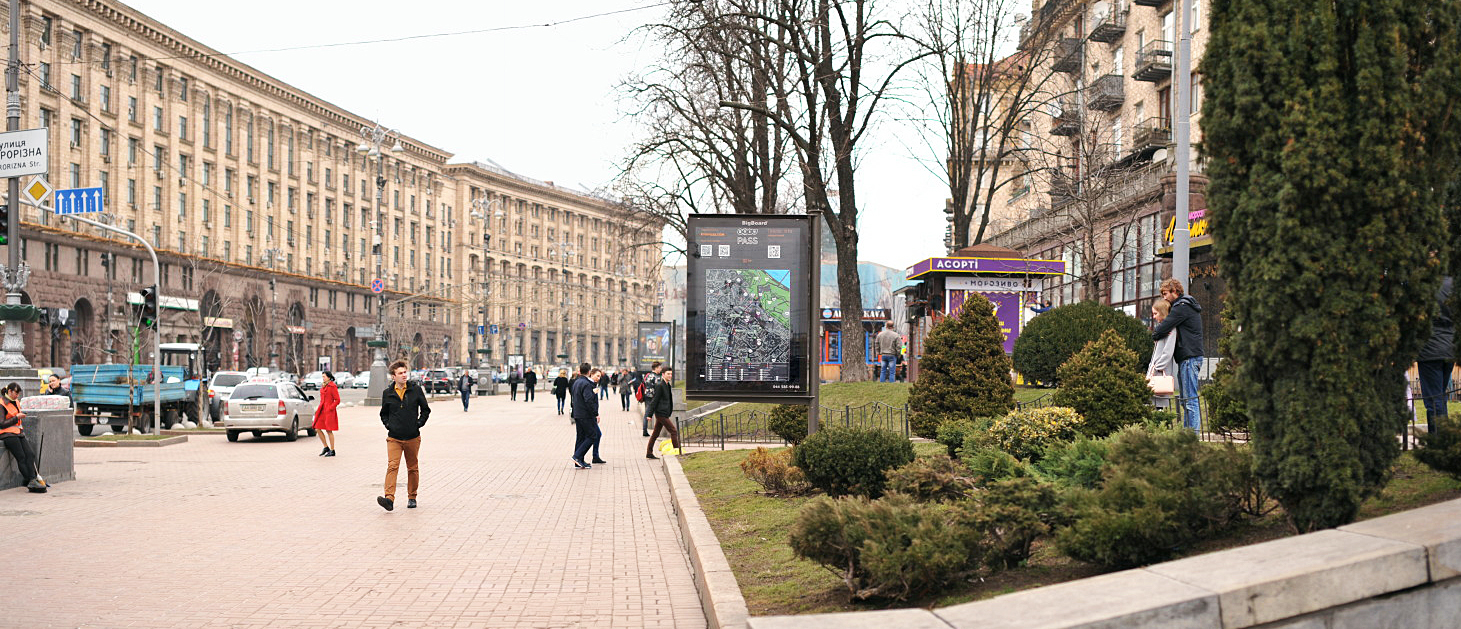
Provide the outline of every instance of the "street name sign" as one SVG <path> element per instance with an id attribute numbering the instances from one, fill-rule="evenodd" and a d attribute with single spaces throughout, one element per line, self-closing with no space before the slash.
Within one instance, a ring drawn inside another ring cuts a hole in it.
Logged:
<path id="1" fill-rule="evenodd" d="M 104 199 L 101 187 L 91 187 L 59 190 L 55 191 L 54 212 L 58 215 L 64 215 L 101 212 L 105 211 L 103 206 Z"/>
<path id="2" fill-rule="evenodd" d="M 41 128 L 0 133 L 0 177 L 13 177 L 43 174 L 48 171 L 48 129 Z"/>

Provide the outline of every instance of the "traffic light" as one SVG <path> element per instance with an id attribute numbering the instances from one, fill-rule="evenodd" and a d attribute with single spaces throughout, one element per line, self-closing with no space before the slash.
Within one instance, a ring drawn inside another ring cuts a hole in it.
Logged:
<path id="1" fill-rule="evenodd" d="M 8 205 L 0 205 L 0 245 L 8 245 L 9 215 Z"/>
<path id="2" fill-rule="evenodd" d="M 483 244 L 484 248 L 490 248 L 491 234 L 489 233 L 483 233 Z"/>
<path id="3" fill-rule="evenodd" d="M 141 293 L 143 301 L 139 321 L 139 326 L 143 328 L 149 328 L 155 330 L 159 329 L 158 304 L 158 289 L 156 285 L 143 288 Z"/>

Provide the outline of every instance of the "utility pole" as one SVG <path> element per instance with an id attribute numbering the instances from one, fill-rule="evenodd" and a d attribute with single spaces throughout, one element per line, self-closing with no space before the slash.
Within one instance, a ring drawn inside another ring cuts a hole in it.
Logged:
<path id="1" fill-rule="evenodd" d="M 12 311 L 18 310 L 21 303 L 21 292 L 26 285 L 31 270 L 21 259 L 20 225 L 21 221 L 21 209 L 18 177 L 9 177 L 7 184 L 7 201 L 10 217 L 7 234 L 8 252 L 8 263 L 3 269 L 3 280 L 6 290 L 6 303 Z M 6 90 L 7 132 L 20 130 L 21 105 L 18 90 L 18 76 L 20 63 L 19 48 L 19 0 L 9 0 L 9 57 L 6 72 Z M 0 368 L 29 369 L 30 365 L 24 355 L 24 341 L 21 321 L 6 321 L 3 342 L 0 346 Z"/>
<path id="2" fill-rule="evenodd" d="M 1178 37 L 1179 44 L 1176 53 L 1176 106 L 1174 130 L 1176 137 L 1176 198 L 1172 277 L 1182 284 L 1187 292 L 1192 292 L 1189 283 L 1190 234 L 1189 216 L 1190 208 L 1190 127 L 1191 73 L 1190 69 L 1191 43 L 1191 16 L 1188 12 L 1189 0 L 1175 0 L 1173 11 L 1177 13 L 1174 23 L 1179 32 Z"/>

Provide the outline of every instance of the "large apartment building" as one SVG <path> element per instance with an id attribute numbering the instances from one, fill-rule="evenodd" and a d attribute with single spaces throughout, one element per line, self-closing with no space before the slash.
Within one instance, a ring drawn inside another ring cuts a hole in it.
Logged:
<path id="1" fill-rule="evenodd" d="M 375 147 L 362 132 L 375 123 L 270 77 L 113 0 L 39 0 L 23 4 L 22 128 L 47 127 L 51 149 L 48 181 L 57 188 L 101 187 L 109 222 L 147 238 L 162 260 L 162 340 L 204 343 L 212 368 L 267 366 L 306 372 L 327 361 L 335 369 L 364 370 L 371 361 L 365 342 L 375 337 L 379 304 L 369 285 L 378 276 L 385 282 L 384 326 L 390 355 L 409 358 L 418 366 L 504 362 L 504 354 L 521 353 L 531 362 L 555 362 L 555 353 L 598 363 L 628 358 L 633 320 L 647 317 L 658 285 L 660 224 L 607 199 L 521 176 L 489 163 L 451 163 L 452 155 L 404 132 Z M 23 299 L 46 310 L 43 322 L 27 325 L 27 359 L 37 367 L 126 358 L 140 345 L 131 315 L 153 273 L 145 250 L 113 235 L 27 206 L 11 213 L 22 221 L 22 253 L 33 271 Z"/>
<path id="2" fill-rule="evenodd" d="M 1032 147 L 1015 165 L 1016 182 L 995 197 L 992 223 L 1003 228 L 986 241 L 1020 251 L 1027 257 L 1065 260 L 1067 275 L 1044 282 L 1044 296 L 1057 304 L 1095 298 L 1144 319 L 1170 267 L 1170 227 L 1176 206 L 1173 144 L 1175 49 L 1182 28 L 1190 32 L 1193 61 L 1190 138 L 1196 147 L 1200 142 L 1201 76 L 1196 72 L 1208 39 L 1206 0 L 1184 0 L 1188 13 L 1179 20 L 1171 0 L 1033 0 L 1031 16 L 1022 25 L 1019 57 L 1041 65 L 1031 74 L 1033 110 L 1021 130 L 1020 141 Z M 1206 303 L 1213 303 L 1223 291 L 1206 238 L 1202 237 L 1205 183 L 1198 151 L 1193 150 L 1190 207 L 1194 217 L 1191 291 Z M 1098 286 L 1097 294 L 1087 294 L 1091 285 Z"/>

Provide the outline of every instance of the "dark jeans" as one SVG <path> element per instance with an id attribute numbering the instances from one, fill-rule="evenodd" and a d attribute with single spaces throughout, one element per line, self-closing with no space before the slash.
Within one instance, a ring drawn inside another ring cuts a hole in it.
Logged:
<path id="1" fill-rule="evenodd" d="M 509 383 L 510 395 L 510 400 L 516 400 L 516 396 L 518 387 L 517 383 Z"/>
<path id="2" fill-rule="evenodd" d="M 654 445 L 660 434 L 662 429 L 668 433 L 672 441 L 673 446 L 677 449 L 681 449 L 678 430 L 673 421 L 668 417 L 662 417 L 656 416 L 655 421 L 654 428 L 649 439 L 646 450 L 647 455 L 653 454 Z"/>
<path id="3" fill-rule="evenodd" d="M 565 399 L 567 399 L 562 395 L 556 396 L 557 404 L 557 411 L 561 416 L 564 412 Z"/>
<path id="4" fill-rule="evenodd" d="M 607 385 L 599 386 L 599 399 L 607 399 L 609 396 L 609 390 Z"/>
<path id="5" fill-rule="evenodd" d="M 1448 420 L 1446 393 L 1450 388 L 1450 380 L 1452 365 L 1452 361 L 1419 361 L 1417 365 L 1423 403 L 1428 415 L 1428 431 L 1434 432 L 1438 424 Z"/>
<path id="6" fill-rule="evenodd" d="M 27 483 L 35 479 L 38 475 L 38 468 L 32 451 L 25 437 L 17 434 L 5 434 L 0 440 L 4 446 L 5 450 L 9 452 L 16 462 L 18 470 Z"/>
<path id="7" fill-rule="evenodd" d="M 468 409 L 471 394 L 470 390 L 461 390 L 462 402 L 464 411 L 467 411 Z"/>
<path id="8" fill-rule="evenodd" d="M 525 396 L 524 401 L 530 401 L 534 400 L 535 396 L 535 386 L 527 386 L 524 390 Z"/>
<path id="9" fill-rule="evenodd" d="M 631 407 L 630 406 L 631 392 L 625 391 L 621 393 L 622 406 L 624 411 L 629 411 Z"/>
<path id="10" fill-rule="evenodd" d="M 598 458 L 597 445 L 602 434 L 595 418 L 575 418 L 576 434 L 576 445 L 573 456 L 574 460 L 583 461 L 590 448 L 594 448 L 594 458 Z"/>

